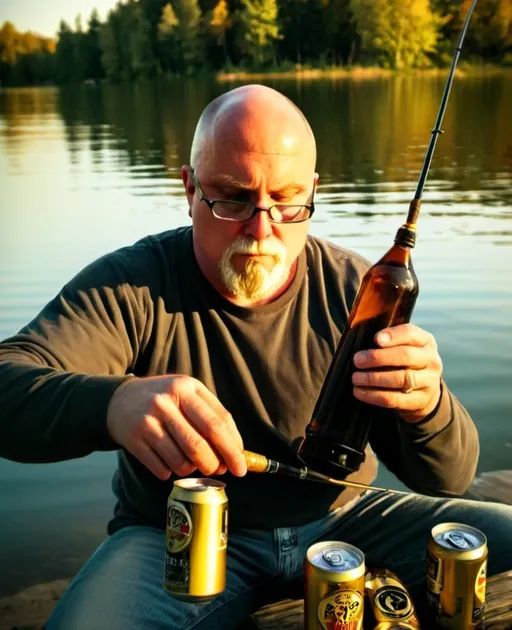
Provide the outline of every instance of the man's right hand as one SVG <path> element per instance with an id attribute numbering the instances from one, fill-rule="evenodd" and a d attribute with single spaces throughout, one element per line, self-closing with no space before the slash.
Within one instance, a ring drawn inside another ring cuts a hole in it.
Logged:
<path id="1" fill-rule="evenodd" d="M 155 377 L 130 379 L 116 389 L 110 401 L 107 413 L 107 427 L 113 440 L 132 454 L 161 480 L 167 480 L 173 472 L 181 476 L 188 476 L 197 469 L 204 475 L 223 474 L 228 468 L 235 476 L 243 476 L 247 471 L 243 450 L 242 438 L 231 415 L 209 389 L 198 380 L 184 375 L 168 375 Z"/>

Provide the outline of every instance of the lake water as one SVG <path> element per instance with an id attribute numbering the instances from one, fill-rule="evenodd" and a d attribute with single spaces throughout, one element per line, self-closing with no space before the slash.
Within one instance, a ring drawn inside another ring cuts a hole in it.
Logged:
<path id="1" fill-rule="evenodd" d="M 191 80 L 120 86 L 90 86 L 60 91 L 55 88 L 0 90 L 0 339 L 11 335 L 31 319 L 74 273 L 102 254 L 146 235 L 189 223 L 180 180 L 180 166 L 187 161 L 195 123 L 207 101 L 235 85 Z M 480 430 L 482 449 L 479 471 L 512 469 L 512 73 L 456 78 L 425 191 L 414 260 L 421 287 L 413 321 L 436 335 L 444 362 L 444 375 L 449 386 L 471 412 Z M 443 90 L 444 77 L 405 77 L 366 80 L 268 81 L 298 103 L 310 121 L 318 142 L 320 184 L 311 231 L 376 260 L 387 250 L 412 198 Z M 0 460 L 0 596 L 37 582 L 72 575 L 101 539 L 113 505 L 109 483 L 116 459 L 109 453 L 53 465 L 24 465 Z M 378 482 L 401 487 L 386 471 L 380 471 Z"/>

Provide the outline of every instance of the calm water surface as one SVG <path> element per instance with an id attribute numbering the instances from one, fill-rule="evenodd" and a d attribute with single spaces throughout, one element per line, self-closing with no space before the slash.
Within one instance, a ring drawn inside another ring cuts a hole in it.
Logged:
<path id="1" fill-rule="evenodd" d="M 0 339 L 11 335 L 31 319 L 74 273 L 99 255 L 153 233 L 189 223 L 180 181 L 180 166 L 186 163 L 195 123 L 206 102 L 232 85 L 187 81 L 79 88 L 74 90 L 40 89 L 0 90 Z M 512 168 L 512 74 L 456 78 L 425 193 L 414 260 L 421 288 L 413 321 L 436 335 L 444 362 L 445 379 L 476 419 L 483 443 L 479 471 L 512 468 Z M 310 121 L 318 142 L 320 185 L 312 231 L 376 260 L 390 245 L 412 197 L 443 89 L 443 78 L 400 77 L 388 79 L 269 83 L 298 103 Z M 82 460 L 50 465 L 23 465 L 0 460 L 0 596 L 40 581 L 70 576 L 101 539 L 112 508 L 110 479 L 114 466 L 113 454 L 96 454 Z M 378 482 L 400 487 L 386 471 L 381 471 Z"/>

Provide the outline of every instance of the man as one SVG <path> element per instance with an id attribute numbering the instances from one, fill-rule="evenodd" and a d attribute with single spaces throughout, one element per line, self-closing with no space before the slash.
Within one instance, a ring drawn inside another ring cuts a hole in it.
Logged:
<path id="1" fill-rule="evenodd" d="M 307 234 L 314 205 L 316 147 L 312 132 L 302 113 L 282 95 L 264 86 L 245 86 L 219 97 L 206 108 L 197 126 L 189 164 L 181 170 L 193 225 L 152 237 L 96 261 L 73 279 L 33 322 L 0 347 L 1 455 L 20 461 L 53 461 L 82 456 L 96 450 L 119 450 L 119 468 L 113 481 L 118 503 L 107 538 L 77 576 L 47 624 L 48 630 L 236 628 L 258 602 L 260 595 L 289 580 L 300 579 L 306 547 L 321 539 L 344 540 L 363 549 L 369 566 L 389 566 L 413 589 L 423 583 L 426 544 L 431 526 L 442 521 L 460 521 L 480 528 L 489 536 L 489 573 L 512 568 L 512 508 L 414 495 L 398 497 L 371 491 L 363 495 L 326 485 L 246 473 L 243 447 L 295 465 L 297 443 L 304 433 L 367 263 L 356 255 Z M 376 407 L 370 443 L 377 456 L 411 488 L 425 494 L 451 497 L 464 493 L 475 472 L 479 444 L 473 422 L 441 380 L 441 362 L 433 336 L 415 326 L 403 325 L 378 333 L 378 349 L 355 355 L 354 396 Z M 166 501 L 176 475 L 223 475 L 231 507 L 226 591 L 208 604 L 178 602 L 162 590 Z M 375 477 L 376 460 L 370 448 L 365 463 L 352 478 L 368 483 Z"/>

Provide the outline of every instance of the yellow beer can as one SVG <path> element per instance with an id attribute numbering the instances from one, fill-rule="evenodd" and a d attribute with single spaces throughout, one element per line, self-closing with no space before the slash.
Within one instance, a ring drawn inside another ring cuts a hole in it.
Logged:
<path id="1" fill-rule="evenodd" d="M 427 551 L 427 600 L 431 622 L 435 622 L 442 628 L 450 630 L 475 630 L 483 619 L 485 611 L 487 559 L 488 553 L 486 536 L 480 531 L 467 525 L 458 523 L 442 523 L 432 529 Z"/>
<path id="2" fill-rule="evenodd" d="M 373 625 L 366 624 L 374 630 L 389 630 L 393 629 L 414 630 L 419 630 L 420 626 L 411 597 L 405 587 L 394 573 L 387 569 L 372 569 L 366 572 L 365 581 L 366 596 L 372 616 Z"/>
<path id="3" fill-rule="evenodd" d="M 305 630 L 361 630 L 363 621 L 365 574 L 365 559 L 362 551 L 348 543 L 333 541 L 315 543 L 307 550 L 305 562 Z"/>
<path id="4" fill-rule="evenodd" d="M 167 505 L 164 589 L 176 598 L 189 601 L 203 601 L 211 599 L 225 590 L 226 579 L 227 526 L 228 518 L 228 501 L 225 491 L 225 484 L 217 480 L 208 478 L 183 478 L 175 481 Z"/>

